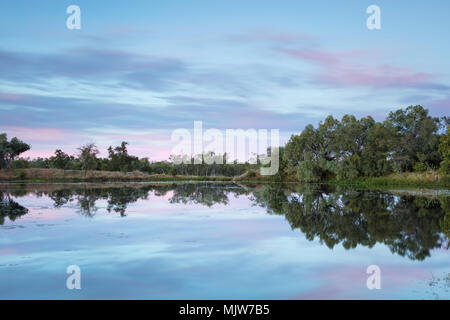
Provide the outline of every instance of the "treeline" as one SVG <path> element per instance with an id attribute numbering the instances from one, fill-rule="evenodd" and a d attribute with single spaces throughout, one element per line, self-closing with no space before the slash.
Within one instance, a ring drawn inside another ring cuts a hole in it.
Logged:
<path id="1" fill-rule="evenodd" d="M 396 172 L 421 172 L 429 170 L 439 170 L 442 175 L 450 174 L 450 134 L 448 128 L 449 118 L 430 117 L 428 110 L 420 106 L 410 106 L 404 110 L 400 109 L 390 113 L 384 121 L 378 123 L 370 116 L 358 120 L 354 115 L 345 115 L 340 121 L 330 115 L 316 127 L 309 125 L 298 135 L 292 135 L 286 146 L 280 148 L 279 172 L 268 179 L 276 181 L 291 179 L 294 174 L 299 181 L 315 182 L 333 179 L 353 179 L 363 177 L 377 177 Z M 98 158 L 99 150 L 95 144 L 89 143 L 79 148 L 77 155 L 69 155 L 58 148 L 52 157 L 32 159 L 18 158 L 20 154 L 30 149 L 30 145 L 16 138 L 8 140 L 6 134 L 0 134 L 0 168 L 12 169 L 37 168 L 50 168 L 76 170 L 120 171 L 124 172 L 137 171 L 154 174 L 201 176 L 238 176 L 247 172 L 247 177 L 255 177 L 260 164 L 258 159 L 256 164 L 234 162 L 228 162 L 226 154 L 217 156 L 223 158 L 223 164 L 206 164 L 204 155 L 193 155 L 189 164 L 177 162 L 174 155 L 167 161 L 151 161 L 147 158 L 139 158 L 128 153 L 127 142 L 123 142 L 118 146 L 108 148 L 108 157 Z"/>
<path id="2" fill-rule="evenodd" d="M 102 158 L 97 157 L 99 153 L 97 146 L 93 143 L 89 143 L 79 148 L 77 155 L 70 155 L 57 148 L 53 156 L 46 158 L 39 157 L 35 159 L 23 158 L 17 158 L 18 155 L 30 149 L 30 146 L 14 137 L 9 143 L 5 134 L 2 134 L 4 144 L 11 143 L 23 146 L 16 151 L 5 154 L 7 157 L 3 156 L 0 150 L 0 168 L 13 169 L 38 168 L 50 168 L 68 170 L 82 170 L 86 172 L 89 170 L 110 171 L 117 171 L 124 172 L 139 171 L 151 174 L 178 175 L 201 176 L 224 176 L 231 177 L 240 175 L 244 173 L 248 170 L 257 168 L 255 164 L 233 162 L 227 163 L 226 153 L 223 157 L 224 164 L 206 164 L 202 155 L 196 155 L 195 160 L 200 159 L 201 163 L 196 165 L 182 164 L 177 165 L 173 163 L 174 157 L 166 161 L 155 161 L 151 162 L 148 158 L 139 158 L 128 153 L 127 147 L 128 143 L 124 141 L 118 146 L 108 148 L 108 157 Z M 191 157 L 191 163 L 194 163 L 194 157 Z"/>
<path id="3" fill-rule="evenodd" d="M 282 165 L 288 170 L 295 171 L 299 180 L 307 182 L 314 182 L 335 179 L 352 179 L 362 177 L 377 177 L 396 172 L 420 172 L 428 170 L 439 170 L 443 174 L 450 174 L 450 136 L 448 128 L 449 121 L 447 117 L 439 118 L 431 117 L 426 109 L 421 106 L 409 106 L 405 110 L 401 109 L 389 113 L 388 117 L 382 122 L 377 122 L 370 116 L 358 120 L 352 115 L 345 115 L 340 121 L 330 115 L 315 128 L 310 124 L 298 135 L 293 135 L 282 151 Z"/>

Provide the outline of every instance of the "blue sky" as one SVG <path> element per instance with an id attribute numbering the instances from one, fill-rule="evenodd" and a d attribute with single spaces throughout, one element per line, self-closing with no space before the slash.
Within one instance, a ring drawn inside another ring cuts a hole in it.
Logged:
<path id="1" fill-rule="evenodd" d="M 381 121 L 389 111 L 412 104 L 421 104 L 437 116 L 447 115 L 450 107 L 450 44 L 448 40 L 450 5 L 447 1 L 386 1 L 382 0 L 332 1 L 174 1 L 43 1 L 3 0 L 0 5 L 0 131 L 19 137 L 33 145 L 27 156 L 49 156 L 57 147 L 72 154 L 81 143 L 96 141 L 105 157 L 105 148 L 129 140 L 131 153 L 156 159 L 167 158 L 171 150 L 170 135 L 175 128 L 192 128 L 195 120 L 202 120 L 204 128 L 232 129 L 249 128 L 280 129 L 284 142 L 291 134 L 300 132 L 308 123 L 316 124 L 331 113 L 335 118 L 351 112 L 359 117 L 370 115 Z M 66 7 L 76 3 L 81 9 L 81 30 L 67 30 L 66 25 Z M 373 3 L 381 8 L 381 30 L 367 30 L 366 25 L 366 8 Z"/>

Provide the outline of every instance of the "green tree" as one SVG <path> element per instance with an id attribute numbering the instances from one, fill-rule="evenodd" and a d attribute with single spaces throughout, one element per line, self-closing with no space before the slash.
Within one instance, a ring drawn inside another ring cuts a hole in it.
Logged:
<path id="1" fill-rule="evenodd" d="M 30 149 L 31 147 L 30 145 L 22 141 L 15 137 L 8 141 L 6 132 L 0 135 L 0 168 L 5 168 L 9 169 L 12 161 L 18 156 L 22 153 Z"/>
<path id="2" fill-rule="evenodd" d="M 336 132 L 336 138 L 334 146 L 334 151 L 337 156 L 338 163 L 332 168 L 337 178 L 342 179 L 351 179 L 363 175 L 363 172 L 361 164 L 363 155 L 369 143 L 368 137 L 372 128 L 375 124 L 374 118 L 369 117 L 358 120 L 352 115 L 345 115 L 337 127 Z"/>
<path id="3" fill-rule="evenodd" d="M 128 142 L 123 141 L 120 146 L 117 146 L 113 149 L 111 145 L 108 149 L 110 164 L 110 170 L 114 171 L 118 171 L 127 172 L 131 171 L 138 166 L 138 158 L 129 155 L 127 148 Z"/>
<path id="4" fill-rule="evenodd" d="M 394 147 L 396 142 L 396 136 L 395 129 L 387 121 L 380 123 L 375 123 L 370 129 L 367 135 L 367 144 L 361 155 L 361 171 L 364 176 L 381 176 L 392 172 L 392 166 L 390 161 L 390 154 Z"/>
<path id="5" fill-rule="evenodd" d="M 55 152 L 55 156 L 51 157 L 51 161 L 54 167 L 56 168 L 65 170 L 71 160 L 70 156 L 59 149 L 58 148 Z"/>
<path id="6" fill-rule="evenodd" d="M 450 132 L 449 128 L 447 128 L 447 132 L 441 136 L 441 138 L 439 148 L 439 152 L 442 156 L 443 160 L 440 165 L 440 172 L 444 174 L 450 174 Z"/>
<path id="7" fill-rule="evenodd" d="M 310 124 L 302 131 L 300 135 L 292 136 L 285 148 L 285 161 L 288 168 L 296 170 L 300 180 L 305 181 L 317 181 L 325 179 L 333 175 L 330 169 L 332 162 L 336 160 L 336 131 L 340 122 L 329 115 L 325 120 L 326 121 L 319 123 L 317 130 Z"/>
<path id="8" fill-rule="evenodd" d="M 299 162 L 298 166 L 297 167 L 297 176 L 301 182 L 318 182 L 322 180 L 323 180 L 324 173 L 322 168 L 318 165 L 316 161 L 312 160 L 312 156 L 308 153 L 305 157 L 305 160 Z"/>
<path id="9" fill-rule="evenodd" d="M 401 109 L 394 112 L 389 113 L 387 120 L 396 129 L 397 142 L 393 151 L 392 156 L 393 165 L 396 170 L 401 172 L 408 171 L 412 171 L 415 165 L 419 162 L 423 163 L 426 167 L 433 168 L 438 168 L 442 159 L 438 152 L 439 138 L 438 132 L 440 124 L 440 119 L 432 117 L 428 115 L 428 110 L 419 105 L 407 107 L 405 110 Z"/>
<path id="10" fill-rule="evenodd" d="M 78 155 L 82 170 L 86 171 L 85 172 L 85 176 L 86 176 L 87 170 L 92 170 L 96 168 L 97 163 L 97 159 L 96 157 L 99 152 L 98 148 L 97 147 L 94 143 L 89 143 L 85 145 L 78 148 L 79 152 L 79 155 Z"/>

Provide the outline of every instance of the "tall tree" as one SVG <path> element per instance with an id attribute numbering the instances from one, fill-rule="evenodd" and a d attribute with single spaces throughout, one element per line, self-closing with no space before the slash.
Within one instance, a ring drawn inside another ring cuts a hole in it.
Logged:
<path id="1" fill-rule="evenodd" d="M 97 147 L 94 143 L 89 143 L 85 145 L 78 148 L 79 152 L 78 156 L 81 163 L 81 167 L 85 171 L 85 175 L 86 177 L 87 170 L 91 170 L 95 168 L 97 164 L 97 159 L 96 157 L 99 152 L 98 148 Z"/>
<path id="2" fill-rule="evenodd" d="M 10 168 L 10 165 L 13 160 L 22 153 L 30 149 L 32 147 L 26 143 L 15 137 L 8 141 L 6 132 L 0 135 L 0 168 L 4 167 L 8 169 Z"/>
<path id="3" fill-rule="evenodd" d="M 446 134 L 443 134 L 441 138 L 441 142 L 439 146 L 439 151 L 442 156 L 443 160 L 440 165 L 440 169 L 441 173 L 446 174 L 450 174 L 450 130 L 448 127 L 447 130 Z"/>
<path id="4" fill-rule="evenodd" d="M 401 172 L 408 171 L 412 171 L 419 162 L 424 166 L 438 169 L 441 158 L 438 152 L 439 138 L 438 132 L 440 123 L 439 119 L 429 116 L 428 110 L 419 105 L 407 107 L 405 110 L 401 109 L 390 113 L 387 119 L 396 130 L 397 137 L 398 141 L 393 151 L 392 156 L 393 163 L 396 170 Z"/>
<path id="5" fill-rule="evenodd" d="M 138 158 L 133 156 L 129 156 L 127 148 L 128 142 L 122 141 L 121 145 L 117 146 L 113 149 L 111 145 L 108 149 L 111 169 L 113 171 L 120 171 L 127 172 L 132 170 L 133 166 L 137 166 L 138 162 Z"/>
<path id="6" fill-rule="evenodd" d="M 69 155 L 63 152 L 62 150 L 58 149 L 55 152 L 55 156 L 51 157 L 51 161 L 54 167 L 56 168 L 65 170 L 70 161 L 71 160 Z"/>

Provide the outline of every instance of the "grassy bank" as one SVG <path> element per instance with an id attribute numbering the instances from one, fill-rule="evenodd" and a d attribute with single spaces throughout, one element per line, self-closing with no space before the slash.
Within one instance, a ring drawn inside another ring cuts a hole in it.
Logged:
<path id="1" fill-rule="evenodd" d="M 281 183 L 271 176 L 262 176 L 256 171 L 247 172 L 240 176 L 234 178 L 221 176 L 208 177 L 202 176 L 176 176 L 160 174 L 150 175 L 139 171 L 129 172 L 93 171 L 65 170 L 55 169 L 40 169 L 35 168 L 31 169 L 0 170 L 0 181 L 8 182 L 15 181 L 38 182 L 154 182 L 165 181 L 169 182 L 178 181 L 213 181 L 251 183 Z M 434 171 L 419 173 L 399 173 L 381 177 L 370 177 L 345 180 L 335 180 L 323 181 L 323 183 L 339 185 L 351 185 L 365 187 L 371 187 L 384 188 L 406 186 L 422 188 L 450 188 L 450 176 L 440 176 Z M 292 174 L 288 174 L 282 182 L 287 183 L 302 183 Z"/>
<path id="2" fill-rule="evenodd" d="M 420 173 L 413 172 L 401 173 L 397 173 L 381 177 L 368 177 L 345 180 L 333 180 L 327 181 L 327 183 L 339 185 L 353 185 L 367 187 L 395 187 L 400 186 L 423 187 L 427 187 L 450 188 L 450 177 L 437 174 L 435 171 L 429 171 Z"/>
<path id="3" fill-rule="evenodd" d="M 86 172 L 78 170 L 44 169 L 32 168 L 34 169 L 0 170 L 0 181 L 15 181 L 38 182 L 94 182 L 125 181 L 139 181 L 143 182 L 150 181 L 231 181 L 232 177 L 223 177 L 219 176 L 211 177 L 189 176 L 176 176 L 160 174 L 150 175 L 139 171 L 127 172 L 95 171 L 88 171 Z"/>
<path id="4" fill-rule="evenodd" d="M 415 172 L 397 173 L 381 177 L 364 177 L 353 179 L 330 180 L 313 183 L 319 183 L 339 185 L 350 185 L 364 187 L 374 187 L 378 188 L 401 187 L 428 188 L 432 187 L 437 188 L 450 188 L 450 176 L 439 175 L 436 171 L 429 171 L 419 173 Z M 264 183 L 281 182 L 271 176 L 262 176 L 257 172 L 248 172 L 238 177 L 232 179 L 237 182 Z M 282 181 L 284 183 L 301 183 L 294 172 L 286 172 Z"/>

